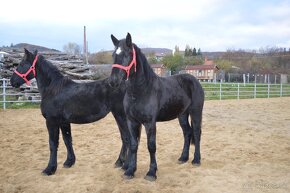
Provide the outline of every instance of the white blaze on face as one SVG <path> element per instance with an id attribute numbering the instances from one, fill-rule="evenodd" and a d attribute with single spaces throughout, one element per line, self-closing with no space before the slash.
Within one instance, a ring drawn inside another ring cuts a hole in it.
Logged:
<path id="1" fill-rule="evenodd" d="M 116 51 L 116 54 L 119 55 L 122 51 L 120 47 L 118 47 Z"/>

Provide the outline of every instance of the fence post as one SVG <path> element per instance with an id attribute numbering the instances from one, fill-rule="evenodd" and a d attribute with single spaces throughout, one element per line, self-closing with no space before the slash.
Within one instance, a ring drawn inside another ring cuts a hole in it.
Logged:
<path id="1" fill-rule="evenodd" d="M 257 85 L 255 80 L 254 87 L 254 99 L 256 99 L 257 91 Z"/>
<path id="2" fill-rule="evenodd" d="M 270 96 L 270 83 L 268 81 L 268 99 Z"/>
<path id="3" fill-rule="evenodd" d="M 222 98 L 222 81 L 220 79 L 220 101 Z"/>
<path id="4" fill-rule="evenodd" d="M 280 87 L 280 97 L 284 96 L 283 95 L 283 85 L 281 80 Z"/>
<path id="5" fill-rule="evenodd" d="M 237 98 L 239 101 L 240 97 L 240 84 L 238 82 L 238 91 Z"/>
<path id="6" fill-rule="evenodd" d="M 3 108 L 5 111 L 6 107 L 6 79 L 2 79 L 3 81 Z"/>

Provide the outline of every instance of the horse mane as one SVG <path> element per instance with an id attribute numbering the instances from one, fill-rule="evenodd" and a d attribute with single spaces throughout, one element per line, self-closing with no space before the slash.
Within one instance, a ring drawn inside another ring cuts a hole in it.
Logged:
<path id="1" fill-rule="evenodd" d="M 154 72 L 152 68 L 149 64 L 147 60 L 145 55 L 144 55 L 139 47 L 135 44 L 133 44 L 134 47 L 136 52 L 137 60 L 138 62 L 142 64 L 144 72 L 144 76 L 149 80 L 152 80 L 150 79 L 158 77 Z"/>
<path id="2" fill-rule="evenodd" d="M 72 82 L 72 80 L 62 74 L 61 73 L 58 68 L 49 61 L 45 59 L 45 57 L 41 55 L 39 55 L 39 64 L 37 65 L 41 65 L 42 73 L 47 77 L 46 84 L 49 87 L 44 88 L 45 92 L 45 94 L 54 94 L 52 95 L 58 94 L 65 85 L 71 82 Z"/>

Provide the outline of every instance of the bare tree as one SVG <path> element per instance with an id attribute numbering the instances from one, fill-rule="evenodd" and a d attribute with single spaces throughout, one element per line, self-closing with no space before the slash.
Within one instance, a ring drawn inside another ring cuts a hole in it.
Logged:
<path id="1" fill-rule="evenodd" d="M 71 42 L 69 42 L 69 43 L 63 46 L 63 51 L 68 54 L 73 55 L 80 55 L 81 53 L 81 48 L 78 44 Z"/>

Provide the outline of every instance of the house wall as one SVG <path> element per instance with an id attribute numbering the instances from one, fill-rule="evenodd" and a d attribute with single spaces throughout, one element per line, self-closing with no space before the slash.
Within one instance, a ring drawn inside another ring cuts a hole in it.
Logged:
<path id="1" fill-rule="evenodd" d="M 202 80 L 211 80 L 211 82 L 214 78 L 214 74 L 215 74 L 214 70 L 186 70 L 187 73 L 192 75 L 196 77 L 197 79 Z"/>

